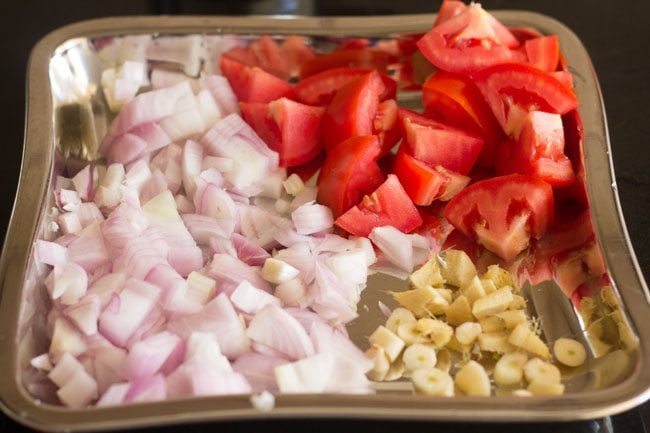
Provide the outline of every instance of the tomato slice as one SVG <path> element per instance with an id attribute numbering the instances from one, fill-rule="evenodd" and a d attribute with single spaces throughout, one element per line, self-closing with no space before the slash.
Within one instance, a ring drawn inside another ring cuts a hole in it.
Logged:
<path id="1" fill-rule="evenodd" d="M 496 65 L 477 72 L 474 76 L 475 80 L 497 119 L 506 132 L 510 134 L 509 127 L 513 122 L 509 117 L 513 107 L 517 106 L 519 110 L 532 111 L 538 110 L 550 113 L 564 114 L 577 108 L 578 102 L 577 97 L 573 90 L 549 74 L 530 65 L 516 63 Z"/>
<path id="2" fill-rule="evenodd" d="M 306 183 L 311 180 L 314 175 L 319 171 L 324 162 L 326 157 L 326 153 L 322 150 L 318 155 L 307 162 L 300 165 L 295 166 L 287 168 L 287 175 L 296 174 Z"/>
<path id="3" fill-rule="evenodd" d="M 292 87 L 289 83 L 269 73 L 258 67 L 245 65 L 222 55 L 220 62 L 220 67 L 223 74 L 227 79 L 239 101 L 244 102 L 258 102 L 267 103 L 291 93 Z"/>
<path id="4" fill-rule="evenodd" d="M 297 76 L 303 63 L 315 57 L 313 49 L 306 44 L 304 38 L 297 36 L 287 36 L 281 44 L 276 41 L 272 36 L 264 35 L 259 38 L 246 47 L 235 47 L 223 53 L 222 57 L 226 57 L 230 59 L 252 67 L 258 67 L 278 77 L 286 80 L 293 76 Z"/>
<path id="5" fill-rule="evenodd" d="M 557 35 L 550 35 L 527 40 L 524 45 L 527 56 L 530 64 L 546 72 L 553 72 L 557 70 L 560 54 L 559 39 Z"/>
<path id="6" fill-rule="evenodd" d="M 533 176 L 515 174 L 488 179 L 477 182 L 465 188 L 452 199 L 445 208 L 444 215 L 454 227 L 467 236 L 473 236 L 483 246 L 509 262 L 528 246 L 531 237 L 538 239 L 543 236 L 552 220 L 554 207 L 553 192 L 549 184 Z"/>
<path id="7" fill-rule="evenodd" d="M 418 160 L 409 154 L 407 146 L 402 145 L 396 155 L 392 171 L 399 179 L 406 192 L 415 205 L 428 206 L 435 200 L 448 201 L 466 186 L 470 178 L 446 169 L 440 165 L 430 166 Z"/>
<path id="8" fill-rule="evenodd" d="M 394 57 L 384 52 L 365 48 L 361 49 L 348 49 L 317 56 L 303 64 L 300 73 L 300 78 L 304 79 L 323 71 L 330 69 L 342 67 L 361 67 L 370 68 L 382 73 L 386 73 L 388 65 L 394 62 Z"/>
<path id="9" fill-rule="evenodd" d="M 267 104 L 263 103 L 240 103 L 243 118 L 247 121 L 271 149 L 279 153 L 280 166 L 287 167 L 303 164 L 318 155 L 322 149 L 322 145 L 320 137 L 321 125 L 321 119 L 325 108 L 309 106 L 284 98 L 280 98 Z"/>
<path id="10" fill-rule="evenodd" d="M 497 145 L 504 137 L 502 130 L 494 115 L 477 86 L 470 78 L 459 74 L 438 71 L 427 79 L 423 86 L 422 93 L 427 115 L 437 118 L 449 125 L 475 133 L 483 139 L 483 147 L 478 159 L 477 163 L 484 167 L 492 167 L 494 163 L 494 157 Z"/>
<path id="11" fill-rule="evenodd" d="M 527 40 L 544 36 L 537 30 L 533 28 L 529 27 L 510 27 L 509 30 L 513 36 L 517 39 L 520 44 L 524 44 Z"/>
<path id="12" fill-rule="evenodd" d="M 330 149 L 320 171 L 318 179 L 318 191 L 317 200 L 331 209 L 336 218 L 352 207 L 358 204 L 364 194 L 368 194 L 375 190 L 384 180 L 384 176 L 377 163 L 380 152 L 379 142 L 377 136 L 356 136 L 342 142 Z"/>
<path id="13" fill-rule="evenodd" d="M 475 134 L 451 127 L 421 115 L 413 111 L 401 108 L 399 114 L 403 138 L 410 148 L 414 157 L 432 167 L 439 165 L 447 169 L 465 175 L 470 171 L 477 159 L 483 147 L 483 140 Z"/>
<path id="14" fill-rule="evenodd" d="M 462 1 L 456 0 L 443 0 L 439 10 L 438 10 L 436 19 L 434 23 L 434 27 L 458 15 L 465 10 L 466 6 Z"/>
<path id="15" fill-rule="evenodd" d="M 562 120 L 560 115 L 536 111 L 527 114 L 517 140 L 507 140 L 499 148 L 496 168 L 497 174 L 505 174 L 516 173 L 534 175 L 544 180 L 555 187 L 562 187 L 570 185 L 575 181 L 575 177 L 570 160 L 564 153 L 564 130 Z"/>
<path id="16" fill-rule="evenodd" d="M 479 4 L 473 3 L 456 15 L 445 20 L 423 36 L 417 43 L 423 55 L 433 64 L 440 69 L 451 72 L 468 73 L 479 70 L 488 66 L 502 63 L 526 60 L 524 54 L 510 48 L 515 48 L 520 44 L 517 40 L 508 30 L 491 15 L 481 8 Z"/>
<path id="17" fill-rule="evenodd" d="M 351 137 L 372 135 L 376 132 L 374 123 L 378 110 L 380 96 L 385 92 L 385 87 L 378 72 L 373 71 L 348 83 L 339 90 L 327 108 L 323 120 L 323 140 L 326 151 L 330 149 L 339 143 Z"/>
<path id="18" fill-rule="evenodd" d="M 369 68 L 353 67 L 345 67 L 327 70 L 311 76 L 299 82 L 293 89 L 293 93 L 297 101 L 310 105 L 326 105 L 330 103 L 334 97 L 337 91 L 352 81 L 373 71 Z M 385 90 L 380 96 L 380 100 L 394 99 L 396 95 L 397 86 L 396 82 L 385 74 L 379 74 L 385 86 Z"/>
<path id="19" fill-rule="evenodd" d="M 363 197 L 360 203 L 336 219 L 335 224 L 352 235 L 367 237 L 374 228 L 390 225 L 405 233 L 409 233 L 418 227 L 422 222 L 422 218 L 404 190 L 398 179 L 395 175 L 389 174 L 385 182 L 372 193 Z"/>
<path id="20" fill-rule="evenodd" d="M 298 76 L 304 63 L 316 57 L 316 53 L 314 52 L 313 48 L 308 45 L 303 37 L 299 36 L 292 35 L 285 37 L 281 47 L 284 55 L 287 59 L 289 76 Z"/>

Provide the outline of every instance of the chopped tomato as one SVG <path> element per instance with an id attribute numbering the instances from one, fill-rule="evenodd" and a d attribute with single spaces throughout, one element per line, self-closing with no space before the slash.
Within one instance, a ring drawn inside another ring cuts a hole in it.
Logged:
<path id="1" fill-rule="evenodd" d="M 527 114 L 521 130 L 517 139 L 504 141 L 497 154 L 496 163 L 496 170 L 498 174 L 505 174 L 516 173 L 534 175 L 544 180 L 556 188 L 570 185 L 575 181 L 575 177 L 570 160 L 564 153 L 564 132 L 561 115 L 546 113 L 539 111 L 535 111 Z"/>
<path id="2" fill-rule="evenodd" d="M 599 248 L 596 242 L 592 241 L 580 249 L 572 251 L 564 257 L 557 257 L 553 272 L 553 276 L 556 282 L 565 294 L 569 297 L 581 286 L 586 283 L 591 279 L 598 279 L 607 271 Z"/>
<path id="3" fill-rule="evenodd" d="M 380 142 L 381 152 L 381 156 L 388 154 L 393 147 L 401 137 L 398 119 L 398 107 L 396 102 L 393 98 L 379 103 L 377 109 L 377 113 L 373 122 L 373 131 L 378 137 Z"/>
<path id="4" fill-rule="evenodd" d="M 438 71 L 427 79 L 422 90 L 423 103 L 426 108 L 426 115 L 439 119 L 449 125 L 473 132 L 483 139 L 483 147 L 478 159 L 477 163 L 483 167 L 490 167 L 494 165 L 494 158 L 497 145 L 504 137 L 500 126 L 475 83 L 468 77 L 458 74 Z"/>
<path id="5" fill-rule="evenodd" d="M 389 64 L 393 62 L 393 56 L 383 52 L 365 48 L 363 49 L 352 49 L 332 52 L 332 53 L 318 56 L 304 63 L 301 67 L 300 78 L 303 79 L 329 69 L 343 67 L 363 67 L 370 68 L 382 73 L 385 73 Z"/>
<path id="6" fill-rule="evenodd" d="M 540 32 L 535 29 L 528 27 L 510 27 L 509 30 L 513 36 L 517 39 L 520 44 L 524 44 L 527 40 L 540 37 L 544 36 Z"/>
<path id="7" fill-rule="evenodd" d="M 330 69 L 311 76 L 299 82 L 293 89 L 293 93 L 298 101 L 310 105 L 326 105 L 330 103 L 334 97 L 337 91 L 352 81 L 371 72 L 371 68 L 351 67 L 338 68 Z M 384 74 L 379 74 L 385 86 L 385 90 L 380 96 L 380 100 L 391 99 L 395 99 L 397 86 L 394 80 Z"/>
<path id="8" fill-rule="evenodd" d="M 440 249 L 452 231 L 454 231 L 454 227 L 441 215 L 445 205 L 441 202 L 437 202 L 430 206 L 422 207 L 417 207 L 423 222 L 416 230 L 416 232 L 432 240 L 432 248 L 434 253 Z"/>
<path id="9" fill-rule="evenodd" d="M 243 118 L 247 121 L 271 149 L 279 153 L 280 166 L 287 167 L 299 165 L 307 162 L 319 154 L 322 149 L 321 137 L 321 119 L 325 108 L 309 106 L 284 98 L 280 98 L 267 104 L 263 103 L 240 103 Z"/>
<path id="10" fill-rule="evenodd" d="M 289 76 L 298 76 L 301 68 L 304 63 L 316 57 L 316 54 L 313 49 L 306 43 L 304 38 L 299 36 L 287 36 L 284 40 L 281 47 L 283 53 L 287 59 Z"/>
<path id="11" fill-rule="evenodd" d="M 405 190 L 411 199 L 416 205 L 425 206 L 429 205 L 435 200 L 448 201 L 466 186 L 470 179 L 466 176 L 454 172 L 446 169 L 440 165 L 430 166 L 414 158 L 408 151 L 406 146 L 402 145 L 396 155 L 393 167 L 393 172 L 399 179 Z"/>
<path id="12" fill-rule="evenodd" d="M 514 174 L 489 179 L 477 182 L 465 188 L 450 201 L 444 211 L 444 215 L 455 227 L 467 236 L 474 236 L 479 243 L 505 260 L 509 262 L 528 246 L 531 237 L 538 239 L 544 235 L 553 217 L 553 192 L 551 186 L 540 179 L 530 176 Z"/>
<path id="13" fill-rule="evenodd" d="M 571 73 L 567 71 L 554 71 L 556 72 L 551 72 L 550 75 L 557 79 L 559 81 L 566 86 L 570 88 L 573 88 L 573 77 Z"/>
<path id="14" fill-rule="evenodd" d="M 246 47 L 235 47 L 222 54 L 222 56 L 252 67 L 258 67 L 269 73 L 285 80 L 298 75 L 301 65 L 316 56 L 313 49 L 307 45 L 302 37 L 296 36 L 287 36 L 280 45 L 272 36 L 265 35 L 259 38 Z"/>
<path id="15" fill-rule="evenodd" d="M 530 64 L 546 72 L 552 72 L 557 70 L 560 55 L 559 40 L 557 35 L 550 35 L 527 40 L 524 45 L 527 56 Z"/>
<path id="16" fill-rule="evenodd" d="M 370 44 L 370 40 L 367 38 L 350 38 L 342 42 L 335 50 L 336 51 L 353 50 L 357 50 L 364 49 L 368 48 Z"/>
<path id="17" fill-rule="evenodd" d="M 317 156 L 307 162 L 300 165 L 295 166 L 287 168 L 287 175 L 296 174 L 306 183 L 317 173 L 325 161 L 326 155 L 324 151 L 321 151 Z"/>
<path id="18" fill-rule="evenodd" d="M 469 173 L 480 153 L 483 146 L 483 140 L 474 134 L 459 129 L 453 128 L 412 111 L 403 108 L 399 110 L 400 123 L 403 138 L 410 148 L 414 157 L 432 167 L 440 165 L 446 169 L 457 172 L 462 175 Z"/>
<path id="19" fill-rule="evenodd" d="M 374 228 L 388 225 L 392 226 L 405 233 L 409 233 L 418 227 L 423 222 L 416 208 L 407 195 L 396 176 L 389 174 L 385 182 L 372 193 L 363 197 L 360 203 L 336 219 L 335 224 L 352 235 L 367 237 Z"/>
<path id="20" fill-rule="evenodd" d="M 437 13 L 437 17 L 434 23 L 434 27 L 460 14 L 464 9 L 465 11 L 466 5 L 462 1 L 454 0 L 444 0 L 442 3 L 440 8 Z"/>
<path id="21" fill-rule="evenodd" d="M 266 35 L 260 37 L 255 41 L 249 45 L 248 49 L 253 53 L 257 61 L 256 66 L 272 74 L 285 80 L 289 78 L 289 63 L 287 57 L 278 43 L 273 37 Z"/>
<path id="22" fill-rule="evenodd" d="M 473 3 L 458 14 L 444 21 L 423 36 L 417 43 L 423 55 L 433 64 L 440 69 L 451 72 L 468 73 L 496 64 L 518 61 L 526 61 L 525 56 L 521 51 L 511 49 L 518 46 L 519 42 L 508 30 L 491 15 L 483 10 L 479 4 Z"/>
<path id="23" fill-rule="evenodd" d="M 320 171 L 318 179 L 318 194 L 317 198 L 320 203 L 329 207 L 336 218 L 352 207 L 359 203 L 363 195 L 371 193 L 384 181 L 384 176 L 377 163 L 380 152 L 379 142 L 376 136 L 356 136 L 342 142 L 330 149 Z"/>
<path id="24" fill-rule="evenodd" d="M 395 134 L 387 134 L 391 129 L 397 126 L 396 119 L 396 105 L 383 103 L 380 107 L 380 97 L 385 91 L 385 87 L 379 73 L 373 71 L 348 83 L 339 90 L 327 108 L 323 120 L 323 141 L 326 150 L 351 137 L 377 134 L 384 153 L 394 144 Z"/>
<path id="25" fill-rule="evenodd" d="M 478 72 L 474 76 L 477 84 L 502 127 L 508 134 L 512 132 L 513 127 L 517 122 L 512 119 L 512 113 L 518 113 L 538 110 L 550 113 L 564 114 L 577 108 L 578 102 L 574 91 L 549 74 L 530 65 L 513 63 L 509 64 L 501 64 L 487 68 Z"/>
<path id="26" fill-rule="evenodd" d="M 292 87 L 289 83 L 255 66 L 248 66 L 222 55 L 220 62 L 221 71 L 228 81 L 239 101 L 244 102 L 258 102 L 267 103 L 291 93 Z"/>

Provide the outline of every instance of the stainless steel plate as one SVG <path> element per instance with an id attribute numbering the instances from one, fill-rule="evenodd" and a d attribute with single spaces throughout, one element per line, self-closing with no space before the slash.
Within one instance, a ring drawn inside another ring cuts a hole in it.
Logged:
<path id="1" fill-rule="evenodd" d="M 47 396 L 47 382 L 34 375 L 26 365 L 32 355 L 42 353 L 46 338 L 44 332 L 45 314 L 38 290 L 38 270 L 30 260 L 34 239 L 45 236 L 51 183 L 67 160 L 91 160 L 109 118 L 98 91 L 100 73 L 106 62 L 98 53 L 98 40 L 126 35 L 192 35 L 204 39 L 214 35 L 239 39 L 261 34 L 306 35 L 323 44 L 330 37 L 368 36 L 387 37 L 428 30 L 436 15 L 349 18 L 173 17 L 145 17 L 111 18 L 81 22 L 53 32 L 38 43 L 32 53 L 29 65 L 27 127 L 19 189 L 1 261 L 0 340 L 0 363 L 7 373 L 0 376 L 0 397 L 3 410 L 20 422 L 42 430 L 59 431 L 103 429 L 213 420 L 294 417 L 333 417 L 486 421 L 555 421 L 594 418 L 621 412 L 650 398 L 650 323 L 644 319 L 650 315 L 649 292 L 640 271 L 626 231 L 617 196 L 604 109 L 598 84 L 590 59 L 578 38 L 561 23 L 540 14 L 503 10 L 494 14 L 508 25 L 534 27 L 543 33 L 558 34 L 573 75 L 585 129 L 585 153 L 592 218 L 612 283 L 639 344 L 635 351 L 617 350 L 594 360 L 568 380 L 567 394 L 560 397 L 433 398 L 413 395 L 409 383 L 379 384 L 375 395 L 278 395 L 274 411 L 264 413 L 253 408 L 247 396 L 205 398 L 79 410 L 68 409 L 36 399 L 33 395 Z M 531 308 L 542 319 L 544 335 L 549 341 L 564 335 L 583 335 L 583 325 L 578 314 L 553 282 L 524 289 Z M 361 317 L 348 328 L 353 339 L 363 347 L 366 337 L 383 319 L 376 306 L 385 288 L 404 283 L 386 276 L 378 276 L 369 281 L 360 309 Z M 412 95 L 401 95 L 404 102 L 413 102 Z"/>

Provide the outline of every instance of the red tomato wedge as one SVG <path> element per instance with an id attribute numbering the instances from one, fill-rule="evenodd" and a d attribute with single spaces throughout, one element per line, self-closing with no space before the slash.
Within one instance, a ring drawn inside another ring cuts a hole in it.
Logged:
<path id="1" fill-rule="evenodd" d="M 371 68 L 351 67 L 346 67 L 342 68 L 336 68 L 327 70 L 311 76 L 303 80 L 296 84 L 293 90 L 293 93 L 297 101 L 310 105 L 326 105 L 330 103 L 334 97 L 337 91 L 352 81 L 371 72 Z M 395 99 L 397 87 L 397 83 L 385 74 L 379 74 L 385 86 L 385 90 L 380 96 L 380 100 L 391 99 Z"/>
<path id="2" fill-rule="evenodd" d="M 470 178 L 446 169 L 439 165 L 434 166 L 430 166 L 414 158 L 408 151 L 406 146 L 402 145 L 398 151 L 393 164 L 393 173 L 397 176 L 406 192 L 415 205 L 428 206 L 435 200 L 448 201 L 464 188 L 468 183 Z"/>
<path id="3" fill-rule="evenodd" d="M 361 49 L 350 49 L 332 52 L 332 53 L 318 56 L 304 63 L 301 69 L 300 78 L 304 79 L 323 71 L 330 69 L 342 67 L 361 67 L 370 68 L 382 73 L 386 73 L 388 65 L 394 62 L 394 57 L 384 52 L 365 48 Z"/>
<path id="4" fill-rule="evenodd" d="M 475 134 L 451 127 L 409 110 L 401 108 L 399 112 L 400 123 L 403 138 L 410 148 L 412 155 L 417 159 L 432 167 L 440 166 L 464 175 L 470 172 L 483 147 L 483 140 Z"/>
<path id="5" fill-rule="evenodd" d="M 497 145 L 505 138 L 500 126 L 478 87 L 470 78 L 459 74 L 438 71 L 427 79 L 423 86 L 422 92 L 423 102 L 426 108 L 426 114 L 454 127 L 473 132 L 483 139 L 483 147 L 477 163 L 483 167 L 492 167 L 494 163 L 494 157 Z"/>
<path id="6" fill-rule="evenodd" d="M 309 106 L 284 98 L 280 98 L 267 104 L 263 103 L 240 103 L 243 118 L 248 122 L 269 147 L 279 153 L 280 166 L 285 167 L 296 166 L 307 162 L 318 155 L 322 149 L 321 138 L 321 119 L 325 108 Z"/>
<path id="7" fill-rule="evenodd" d="M 437 17 L 434 23 L 434 27 L 460 14 L 464 9 L 465 11 L 466 5 L 462 1 L 456 0 L 444 0 L 442 3 L 440 8 L 437 13 Z"/>
<path id="8" fill-rule="evenodd" d="M 239 101 L 244 102 L 260 102 L 267 103 L 291 93 L 292 87 L 289 83 L 257 67 L 251 66 L 247 66 L 239 62 L 232 60 L 225 56 L 221 56 L 220 67 L 223 74 L 227 79 Z"/>
<path id="9" fill-rule="evenodd" d="M 538 177 L 555 187 L 561 187 L 570 185 L 575 181 L 575 177 L 570 160 L 564 153 L 564 132 L 561 115 L 553 114 L 536 111 L 527 114 L 517 140 L 504 141 L 499 150 L 496 165 L 497 174 L 505 174 L 516 173 L 533 175 Z"/>
<path id="10" fill-rule="evenodd" d="M 281 44 L 270 36 L 266 35 L 256 40 L 246 47 L 235 47 L 224 53 L 223 56 L 249 66 L 256 66 L 278 77 L 286 80 L 292 76 L 297 76 L 303 63 L 315 57 L 315 53 L 312 48 L 306 44 L 304 38 L 297 36 L 287 36 Z"/>
<path id="11" fill-rule="evenodd" d="M 479 4 L 473 3 L 454 16 L 445 20 L 423 36 L 417 43 L 423 55 L 433 64 L 440 69 L 451 72 L 468 73 L 479 70 L 485 67 L 497 64 L 516 61 L 525 61 L 525 55 L 519 51 L 511 49 L 517 47 L 519 43 L 515 37 L 500 23 L 491 15 L 481 8 Z"/>
<path id="12" fill-rule="evenodd" d="M 527 56 L 530 64 L 546 72 L 553 72 L 557 70 L 560 54 L 559 39 L 557 35 L 550 35 L 527 40 L 524 45 Z"/>
<path id="13" fill-rule="evenodd" d="M 340 143 L 329 151 L 320 171 L 317 184 L 318 188 L 317 202 L 329 207 L 333 213 L 334 217 L 338 217 L 353 206 L 359 203 L 363 195 L 371 193 L 384 181 L 384 176 L 377 163 L 380 152 L 379 142 L 377 136 L 356 136 Z"/>
<path id="14" fill-rule="evenodd" d="M 326 155 L 324 151 L 321 151 L 316 157 L 303 164 L 287 168 L 287 177 L 295 173 L 306 183 L 317 173 L 325 161 Z"/>
<path id="15" fill-rule="evenodd" d="M 501 64 L 484 69 L 474 74 L 474 78 L 494 114 L 506 133 L 512 132 L 514 123 L 509 113 L 515 109 L 525 112 L 538 110 L 550 113 L 564 114 L 577 108 L 578 102 L 577 97 L 573 90 L 549 74 L 530 65 L 514 63 Z"/>
<path id="16" fill-rule="evenodd" d="M 554 205 L 553 192 L 550 184 L 531 176 L 515 174 L 488 179 L 477 182 L 465 188 L 452 199 L 445 208 L 444 215 L 454 227 L 467 236 L 472 236 L 483 246 L 509 262 L 528 246 L 531 237 L 538 239 L 544 235 L 553 218 Z"/>
<path id="17" fill-rule="evenodd" d="M 287 36 L 284 40 L 281 47 L 283 53 L 287 59 L 289 76 L 298 76 L 301 68 L 304 63 L 316 57 L 316 53 L 314 52 L 313 48 L 308 45 L 303 37 L 299 36 Z"/>
<path id="18" fill-rule="evenodd" d="M 389 104 L 386 100 L 380 105 L 380 99 L 386 90 L 379 72 L 373 71 L 348 83 L 339 90 L 327 108 L 323 120 L 322 128 L 323 134 L 323 142 L 326 150 L 351 137 L 377 134 L 384 153 L 396 142 L 397 134 L 388 133 L 397 127 L 397 108 L 394 102 Z"/>
<path id="19" fill-rule="evenodd" d="M 422 223 L 422 219 L 416 208 L 407 195 L 396 176 L 389 174 L 385 182 L 373 192 L 365 196 L 357 206 L 351 208 L 345 213 L 336 219 L 335 224 L 352 235 L 367 237 L 374 228 L 388 225 L 392 226 L 405 233 L 409 233 L 415 229 Z"/>
<path id="20" fill-rule="evenodd" d="M 535 29 L 528 27 L 509 27 L 509 30 L 513 36 L 517 39 L 520 44 L 524 44 L 527 40 L 540 37 L 544 36 L 540 32 Z"/>

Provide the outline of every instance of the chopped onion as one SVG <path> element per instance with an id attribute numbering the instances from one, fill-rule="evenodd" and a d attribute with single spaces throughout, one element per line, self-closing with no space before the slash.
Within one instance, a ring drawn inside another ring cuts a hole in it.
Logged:
<path id="1" fill-rule="evenodd" d="M 275 305 L 270 304 L 265 307 L 256 314 L 251 321 L 247 330 L 247 334 L 251 340 L 261 343 L 284 354 L 291 359 L 300 359 L 313 354 L 314 350 L 313 346 L 306 332 L 299 322 L 281 308 Z"/>
<path id="2" fill-rule="evenodd" d="M 328 207 L 318 204 L 313 204 L 307 203 L 294 210 L 291 215 L 292 220 L 296 228 L 296 232 L 301 235 L 311 234 L 320 232 L 329 229 L 333 226 L 333 216 L 331 211 Z"/>
<path id="3" fill-rule="evenodd" d="M 430 249 L 428 241 L 422 236 L 415 234 L 408 235 L 391 226 L 375 227 L 369 237 L 372 241 L 388 260 L 399 268 L 408 273 L 412 272 L 414 266 L 423 263 L 427 258 Z"/>
<path id="4" fill-rule="evenodd" d="M 255 287 L 247 281 L 245 280 L 239 284 L 235 290 L 230 296 L 233 305 L 243 312 L 251 314 L 256 313 L 267 305 L 272 304 L 280 307 L 281 303 L 279 299 L 264 291 Z"/>
<path id="5" fill-rule="evenodd" d="M 120 294 L 116 295 L 120 301 L 119 311 L 114 312 L 109 309 L 104 310 L 100 316 L 99 321 L 99 328 L 101 333 L 110 341 L 117 346 L 124 347 L 126 343 L 136 330 L 144 321 L 148 314 L 152 311 L 160 296 L 160 288 L 146 282 L 133 279 L 126 281 L 125 287 Z"/>

